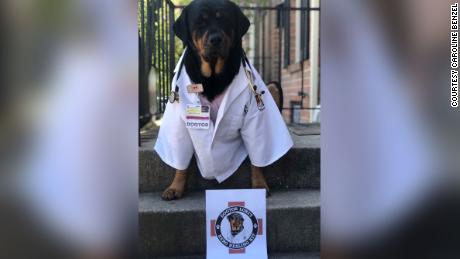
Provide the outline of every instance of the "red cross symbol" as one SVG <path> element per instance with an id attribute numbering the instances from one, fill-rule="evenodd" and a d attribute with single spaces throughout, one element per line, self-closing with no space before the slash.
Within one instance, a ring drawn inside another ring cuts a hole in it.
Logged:
<path id="1" fill-rule="evenodd" d="M 232 207 L 236 206 L 245 207 L 245 202 L 243 201 L 235 201 L 231 202 L 228 202 L 228 207 Z M 258 225 L 258 230 L 257 235 L 262 235 L 263 233 L 263 220 L 259 218 L 257 219 Z M 211 226 L 210 231 L 211 229 L 211 237 L 215 237 L 216 235 L 215 226 L 216 224 L 216 220 L 211 220 L 210 224 Z M 245 248 L 240 248 L 242 249 L 229 249 L 229 254 L 240 254 L 245 253 Z"/>

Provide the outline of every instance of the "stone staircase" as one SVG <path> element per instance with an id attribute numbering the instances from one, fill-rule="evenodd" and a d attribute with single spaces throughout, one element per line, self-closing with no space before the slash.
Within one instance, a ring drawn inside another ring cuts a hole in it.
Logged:
<path id="1" fill-rule="evenodd" d="M 186 259 L 205 258 L 206 249 L 205 220 L 205 189 L 227 189 L 250 188 L 250 165 L 247 159 L 237 172 L 224 182 L 219 184 L 215 181 L 209 181 L 202 179 L 193 160 L 189 172 L 186 196 L 179 200 L 169 202 L 161 200 L 161 193 L 170 183 L 174 175 L 174 170 L 162 162 L 153 149 L 156 136 L 155 129 L 143 134 L 145 138 L 139 150 L 139 250 L 142 258 L 181 258 Z M 267 241 L 269 257 L 275 259 L 294 258 L 319 258 L 320 236 L 320 135 L 314 135 L 302 135 L 298 129 L 290 128 L 294 142 L 294 147 L 281 159 L 266 169 L 264 173 L 273 195 L 267 199 Z"/>

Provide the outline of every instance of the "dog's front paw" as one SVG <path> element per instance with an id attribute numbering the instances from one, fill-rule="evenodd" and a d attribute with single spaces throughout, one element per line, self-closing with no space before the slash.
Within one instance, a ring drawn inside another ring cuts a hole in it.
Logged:
<path id="1" fill-rule="evenodd" d="M 176 199 L 180 199 L 183 195 L 184 191 L 182 188 L 182 190 L 178 188 L 170 187 L 169 187 L 163 192 L 162 196 L 162 199 L 168 201 Z"/>

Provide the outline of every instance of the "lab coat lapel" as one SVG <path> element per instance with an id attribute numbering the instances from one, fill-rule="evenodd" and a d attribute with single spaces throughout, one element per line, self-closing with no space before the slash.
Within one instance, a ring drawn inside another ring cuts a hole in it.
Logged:
<path id="1" fill-rule="evenodd" d="M 184 66 L 181 73 L 179 78 L 177 80 L 177 84 L 179 87 L 181 93 L 180 97 L 183 97 L 183 100 L 179 100 L 185 108 L 187 104 L 196 104 L 200 102 L 198 97 L 197 94 L 193 93 L 189 93 L 187 89 L 187 86 L 191 84 L 191 80 L 186 70 L 185 66 Z"/>
<path id="2" fill-rule="evenodd" d="M 248 87 L 248 80 L 245 74 L 243 66 L 241 64 L 239 72 L 228 88 L 223 99 L 217 115 L 216 122 L 215 124 L 211 123 L 210 125 L 210 129 L 212 133 L 212 139 L 211 143 L 213 142 L 217 131 L 226 112 L 235 99 Z M 187 89 L 187 85 L 191 84 L 191 80 L 184 66 L 179 78 L 176 79 L 176 83 L 179 87 L 181 93 L 179 102 L 182 103 L 183 109 L 185 110 L 187 104 L 196 103 L 200 103 L 199 97 L 194 93 L 188 93 Z"/>
<path id="3" fill-rule="evenodd" d="M 182 66 L 182 70 L 180 74 L 179 78 L 177 78 L 179 67 L 180 69 L 180 64 L 182 61 L 184 57 L 186 49 L 184 51 L 176 65 L 174 72 L 176 75 L 176 81 L 171 85 L 172 89 L 174 89 L 176 85 L 179 86 L 180 96 L 179 101 L 185 109 L 186 105 L 194 103 L 194 104 L 199 103 L 199 99 L 197 95 L 193 93 L 188 93 L 187 86 L 191 84 L 191 80 L 186 70 L 186 69 L 185 65 Z"/>
<path id="4" fill-rule="evenodd" d="M 245 74 L 243 66 L 241 64 L 239 72 L 234 79 L 228 88 L 226 93 L 223 99 L 218 112 L 216 120 L 215 128 L 213 134 L 212 140 L 213 142 L 217 131 L 226 112 L 235 99 L 248 87 L 248 81 Z"/>
<path id="5" fill-rule="evenodd" d="M 189 93 L 187 89 L 188 85 L 192 84 L 191 80 L 186 70 L 185 66 L 184 66 L 179 78 L 177 80 L 177 84 L 179 87 L 180 91 L 180 95 L 179 102 L 181 105 L 182 109 L 184 112 L 182 115 L 184 122 L 186 116 L 185 112 L 188 104 L 200 104 L 200 100 L 197 94 L 195 93 Z M 198 134 L 202 137 L 209 136 L 209 137 L 213 136 L 210 132 L 214 132 L 215 127 L 211 121 L 210 122 L 209 127 L 209 131 L 207 130 L 200 130 L 194 131 L 195 133 L 193 134 Z"/>

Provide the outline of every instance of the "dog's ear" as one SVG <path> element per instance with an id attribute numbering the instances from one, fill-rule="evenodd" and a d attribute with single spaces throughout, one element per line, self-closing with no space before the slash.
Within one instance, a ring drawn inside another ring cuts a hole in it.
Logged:
<path id="1" fill-rule="evenodd" d="M 187 43 L 189 40 L 189 36 L 187 23 L 187 19 L 188 7 L 184 8 L 177 20 L 174 22 L 173 26 L 173 30 L 176 36 L 182 40 L 184 44 L 188 44 Z"/>
<path id="2" fill-rule="evenodd" d="M 246 34 L 248 30 L 250 25 L 250 21 L 249 20 L 242 11 L 240 7 L 236 5 L 235 4 L 236 10 L 237 24 L 237 28 L 236 32 L 238 37 L 240 38 L 244 36 Z"/>

